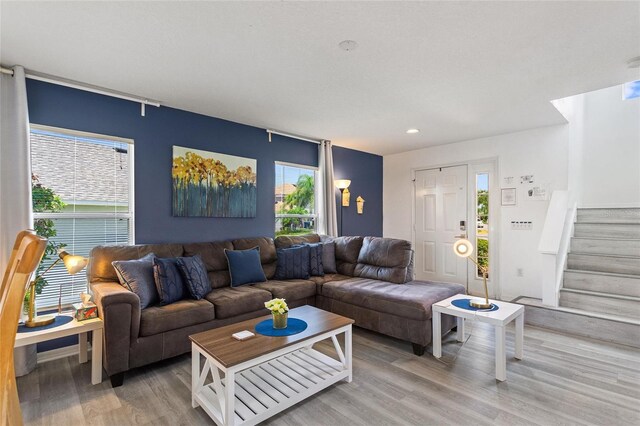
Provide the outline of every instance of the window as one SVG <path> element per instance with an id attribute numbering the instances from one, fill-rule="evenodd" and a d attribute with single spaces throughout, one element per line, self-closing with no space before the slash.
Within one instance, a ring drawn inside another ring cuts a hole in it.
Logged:
<path id="1" fill-rule="evenodd" d="M 623 99 L 626 100 L 632 99 L 640 97 L 640 80 L 629 82 L 623 85 Z"/>
<path id="2" fill-rule="evenodd" d="M 133 243 L 133 205 L 132 188 L 133 146 L 132 141 L 116 138 L 37 126 L 31 128 L 32 196 L 34 215 L 34 226 L 37 232 L 50 240 L 47 250 L 38 272 L 42 272 L 57 259 L 57 249 L 64 249 L 70 253 L 87 257 L 94 246 L 100 245 Z M 57 306 L 60 293 L 63 305 L 78 302 L 80 294 L 88 289 L 85 271 L 70 276 L 61 262 L 43 276 L 46 283 L 36 298 L 39 309 Z"/>
<path id="3" fill-rule="evenodd" d="M 476 236 L 477 258 L 479 265 L 489 269 L 489 173 L 478 173 L 476 176 Z M 476 277 L 482 277 L 482 273 L 479 268 L 476 268 Z"/>
<path id="4" fill-rule="evenodd" d="M 301 235 L 315 232 L 316 227 L 315 196 L 315 181 L 317 169 L 312 167 L 275 162 L 275 235 Z"/>

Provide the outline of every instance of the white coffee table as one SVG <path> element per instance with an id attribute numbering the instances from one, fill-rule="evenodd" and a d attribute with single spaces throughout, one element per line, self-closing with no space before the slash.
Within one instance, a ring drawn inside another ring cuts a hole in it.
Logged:
<path id="1" fill-rule="evenodd" d="M 78 335 L 79 339 L 79 362 L 84 363 L 88 361 L 87 350 L 87 333 L 92 330 L 93 334 L 91 348 L 92 369 L 91 378 L 92 384 L 98 384 L 102 382 L 102 346 L 103 322 L 101 318 L 88 319 L 90 320 L 78 321 L 74 319 L 67 323 L 53 328 L 17 333 L 14 347 L 19 347 L 33 344 L 73 335 Z M 74 313 L 64 313 L 62 314 L 72 316 Z"/>
<path id="2" fill-rule="evenodd" d="M 451 304 L 452 300 L 462 299 L 485 300 L 476 297 L 459 294 L 443 300 L 432 305 L 432 323 L 433 327 L 432 346 L 433 357 L 439 358 L 442 356 L 441 343 L 441 314 L 447 314 L 457 317 L 457 340 L 461 342 L 465 339 L 464 320 L 469 319 L 490 324 L 495 328 L 495 353 L 496 379 L 500 381 L 506 380 L 506 359 L 505 336 L 505 326 L 515 319 L 516 338 L 515 343 L 515 359 L 523 359 L 524 306 L 508 302 L 489 300 L 500 308 L 495 311 L 478 311 L 468 310 L 456 307 Z"/>
<path id="3" fill-rule="evenodd" d="M 258 334 L 245 341 L 234 340 L 231 334 L 245 330 L 254 332 L 256 324 L 270 316 L 245 321 L 192 335 L 192 407 L 200 407 L 219 425 L 255 425 L 341 380 L 352 382 L 352 328 L 353 320 L 309 306 L 302 306 L 289 311 L 289 318 L 298 318 L 307 322 L 307 329 L 298 334 L 280 337 L 271 337 Z M 313 344 L 330 338 L 335 348 L 335 356 L 331 357 L 313 348 Z M 344 334 L 344 352 L 337 338 L 340 334 Z"/>

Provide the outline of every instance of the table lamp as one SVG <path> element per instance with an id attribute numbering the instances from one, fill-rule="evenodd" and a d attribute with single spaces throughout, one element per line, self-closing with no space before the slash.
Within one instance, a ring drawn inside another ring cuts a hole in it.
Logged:
<path id="1" fill-rule="evenodd" d="M 25 323 L 25 327 L 37 327 L 50 324 L 54 321 L 56 316 L 54 315 L 37 316 L 35 312 L 36 286 L 36 282 L 40 279 L 58 263 L 62 260 L 69 274 L 73 275 L 79 272 L 86 267 L 88 263 L 88 259 L 77 255 L 72 255 L 65 251 L 60 251 L 59 256 L 44 272 L 39 275 L 30 283 L 29 294 L 29 302 L 28 319 Z M 58 313 L 61 313 L 61 300 L 62 284 L 61 282 L 58 306 Z"/>
<path id="2" fill-rule="evenodd" d="M 480 309 L 489 309 L 493 306 L 489 301 L 488 295 L 487 278 L 488 269 L 484 266 L 479 264 L 477 260 L 472 258 L 471 255 L 473 252 L 474 248 L 471 242 L 466 239 L 460 239 L 454 243 L 453 250 L 457 256 L 471 260 L 478 268 L 482 272 L 485 297 L 485 302 L 473 301 L 469 302 L 471 306 Z"/>

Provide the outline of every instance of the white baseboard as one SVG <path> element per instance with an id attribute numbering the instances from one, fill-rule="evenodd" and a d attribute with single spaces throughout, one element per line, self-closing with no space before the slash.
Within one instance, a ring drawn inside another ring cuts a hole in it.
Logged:
<path id="1" fill-rule="evenodd" d="M 79 345 L 75 344 L 43 352 L 39 352 L 37 355 L 37 362 L 38 364 L 58 359 L 65 358 L 71 356 L 77 356 L 79 352 Z M 89 344 L 88 347 L 88 357 L 90 360 L 91 349 Z"/>

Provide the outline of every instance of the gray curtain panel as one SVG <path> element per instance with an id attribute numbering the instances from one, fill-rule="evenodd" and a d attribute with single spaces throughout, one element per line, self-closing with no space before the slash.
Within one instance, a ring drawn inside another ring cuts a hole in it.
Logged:
<path id="1" fill-rule="evenodd" d="M 33 219 L 31 205 L 31 175 L 28 108 L 24 68 L 17 66 L 13 70 L 13 76 L 6 74 L 0 74 L 0 194 L 2 201 L 0 208 L 0 271 L 5 271 L 15 238 L 19 231 L 33 227 Z"/>
<path id="2" fill-rule="evenodd" d="M 319 145 L 319 167 L 318 192 L 317 196 L 318 200 L 318 233 L 334 237 L 338 236 L 337 224 L 336 203 L 333 166 L 332 146 L 330 141 L 321 141 Z"/>

